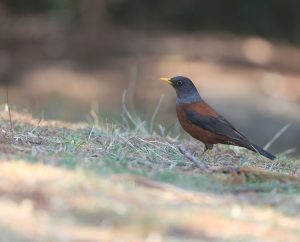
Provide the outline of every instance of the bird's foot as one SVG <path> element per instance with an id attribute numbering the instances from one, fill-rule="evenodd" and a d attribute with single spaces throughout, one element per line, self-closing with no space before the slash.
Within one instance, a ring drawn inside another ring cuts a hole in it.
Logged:
<path id="1" fill-rule="evenodd" d="M 211 160 L 212 156 L 212 151 L 209 149 L 206 153 L 207 159 L 210 160 Z"/>
<path id="2" fill-rule="evenodd" d="M 204 160 L 210 161 L 211 160 L 211 156 L 212 152 L 211 149 L 206 149 L 199 157 L 199 159 Z"/>

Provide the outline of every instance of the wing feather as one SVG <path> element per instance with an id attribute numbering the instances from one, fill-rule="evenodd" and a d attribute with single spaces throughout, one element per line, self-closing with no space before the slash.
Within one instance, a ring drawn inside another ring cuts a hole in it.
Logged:
<path id="1" fill-rule="evenodd" d="M 235 127 L 232 125 L 222 116 L 221 115 L 217 116 L 206 115 L 199 112 L 197 112 L 192 109 L 187 107 L 185 110 L 188 120 L 194 124 L 204 129 L 216 134 L 224 136 L 236 141 L 247 141 L 247 139 L 241 133 L 237 131 Z"/>

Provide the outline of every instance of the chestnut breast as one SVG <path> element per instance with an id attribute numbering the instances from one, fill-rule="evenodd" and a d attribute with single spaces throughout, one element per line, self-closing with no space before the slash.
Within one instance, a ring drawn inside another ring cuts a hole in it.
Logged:
<path id="1" fill-rule="evenodd" d="M 224 143 L 226 139 L 225 137 L 211 132 L 200 127 L 192 123 L 189 119 L 187 115 L 185 110 L 187 106 L 194 111 L 195 111 L 204 115 L 215 117 L 218 117 L 219 115 L 218 113 L 204 102 L 199 102 L 201 103 L 181 104 L 177 105 L 176 108 L 177 115 L 180 123 L 183 129 L 193 137 L 196 139 L 208 144 Z"/>

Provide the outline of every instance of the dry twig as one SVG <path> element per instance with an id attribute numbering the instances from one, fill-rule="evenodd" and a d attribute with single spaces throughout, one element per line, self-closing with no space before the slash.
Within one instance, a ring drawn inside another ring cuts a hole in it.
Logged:
<path id="1" fill-rule="evenodd" d="M 177 146 L 178 149 L 181 153 L 182 154 L 188 159 L 194 163 L 200 170 L 205 171 L 207 170 L 207 165 L 202 161 L 197 158 L 187 151 L 182 147 L 181 146 Z"/>

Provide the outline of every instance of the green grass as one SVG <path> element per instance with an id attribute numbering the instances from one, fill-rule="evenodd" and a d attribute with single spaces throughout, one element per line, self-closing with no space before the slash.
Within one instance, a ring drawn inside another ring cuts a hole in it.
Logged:
<path id="1" fill-rule="evenodd" d="M 103 124 L 99 127 L 93 127 L 84 124 L 77 128 L 67 128 L 68 123 L 61 127 L 37 126 L 30 124 L 15 122 L 13 145 L 18 148 L 12 158 L 20 157 L 31 162 L 41 162 L 70 169 L 81 168 L 102 176 L 108 176 L 121 173 L 145 176 L 163 182 L 167 182 L 187 189 L 216 192 L 229 191 L 234 183 L 234 190 L 237 186 L 269 192 L 277 188 L 279 192 L 299 191 L 299 181 L 291 179 L 287 175 L 300 176 L 299 161 L 286 157 L 281 157 L 273 162 L 245 149 L 241 148 L 219 145 L 213 151 L 212 157 L 206 157 L 204 161 L 208 167 L 207 171 L 202 171 L 197 168 L 194 163 L 178 150 L 178 146 L 183 147 L 197 157 L 202 153 L 203 145 L 193 140 L 178 140 L 171 137 L 157 135 L 140 124 L 138 129 L 132 129 L 126 126 L 110 124 Z M 250 167 L 263 169 L 259 170 L 253 169 L 240 174 L 234 174 L 236 169 L 246 169 Z M 8 129 L 8 124 L 6 120 L 2 125 Z M 268 172 L 271 174 L 263 174 Z"/>
<path id="2" fill-rule="evenodd" d="M 232 241 L 251 236 L 246 229 L 242 234 L 226 235 L 227 231 L 217 236 L 211 232 L 212 228 L 198 221 L 198 228 L 190 228 L 190 219 L 196 219 L 193 214 L 202 213 L 213 224 L 228 224 L 228 226 L 238 226 L 245 222 L 235 218 L 235 206 L 239 209 L 247 207 L 247 220 L 255 231 L 256 221 L 250 216 L 254 210 L 258 217 L 271 207 L 272 214 L 279 219 L 293 219 L 294 223 L 300 223 L 300 216 L 298 199 L 300 194 L 300 160 L 282 156 L 274 162 L 241 148 L 218 145 L 213 151 L 212 156 L 203 160 L 206 165 L 206 169 L 200 169 L 179 150 L 179 146 L 197 157 L 201 154 L 203 146 L 195 140 L 177 139 L 164 135 L 158 135 L 143 126 L 133 128 L 117 124 L 103 124 L 97 127 L 87 124 L 74 124 L 55 122 L 37 121 L 28 116 L 14 113 L 14 138 L 10 136 L 8 121 L 1 119 L 1 130 L 0 159 L 6 163 L 0 163 L 0 173 L 2 171 L 0 190 L 5 195 L 5 199 L 0 199 L 0 210 L 10 206 L 22 214 L 23 208 L 18 206 L 18 201 L 31 201 L 44 209 L 52 224 L 65 224 L 60 217 L 89 228 L 91 234 L 96 233 L 92 228 L 98 226 L 111 236 L 113 232 L 108 232 L 102 223 L 108 223 L 115 229 L 121 227 L 129 231 L 130 236 L 139 236 L 140 225 L 143 231 L 160 231 L 168 241 L 180 241 L 188 239 L 192 241 L 229 239 Z M 282 225 L 273 224 L 272 218 L 261 221 L 263 229 L 286 228 Z M 5 233 L 5 238 L 18 237 L 14 232 L 1 233 L 3 229 L 0 225 L 0 235 Z M 55 205 L 47 205 L 52 198 L 58 204 L 56 210 L 47 208 Z M 8 188 L 18 177 L 22 193 L 16 185 Z M 12 167 L 17 175 L 5 172 L 6 166 Z M 52 168 L 56 169 L 53 176 L 48 174 Z M 298 236 L 297 232 L 293 230 L 290 236 Z M 31 183 L 44 185 L 31 187 Z M 62 232 L 51 230 L 54 235 Z M 122 229 L 117 234 L 125 234 Z M 47 237 L 40 235 L 48 242 Z M 27 183 L 31 179 L 36 182 Z M 23 237 L 19 241 L 27 241 Z"/>

